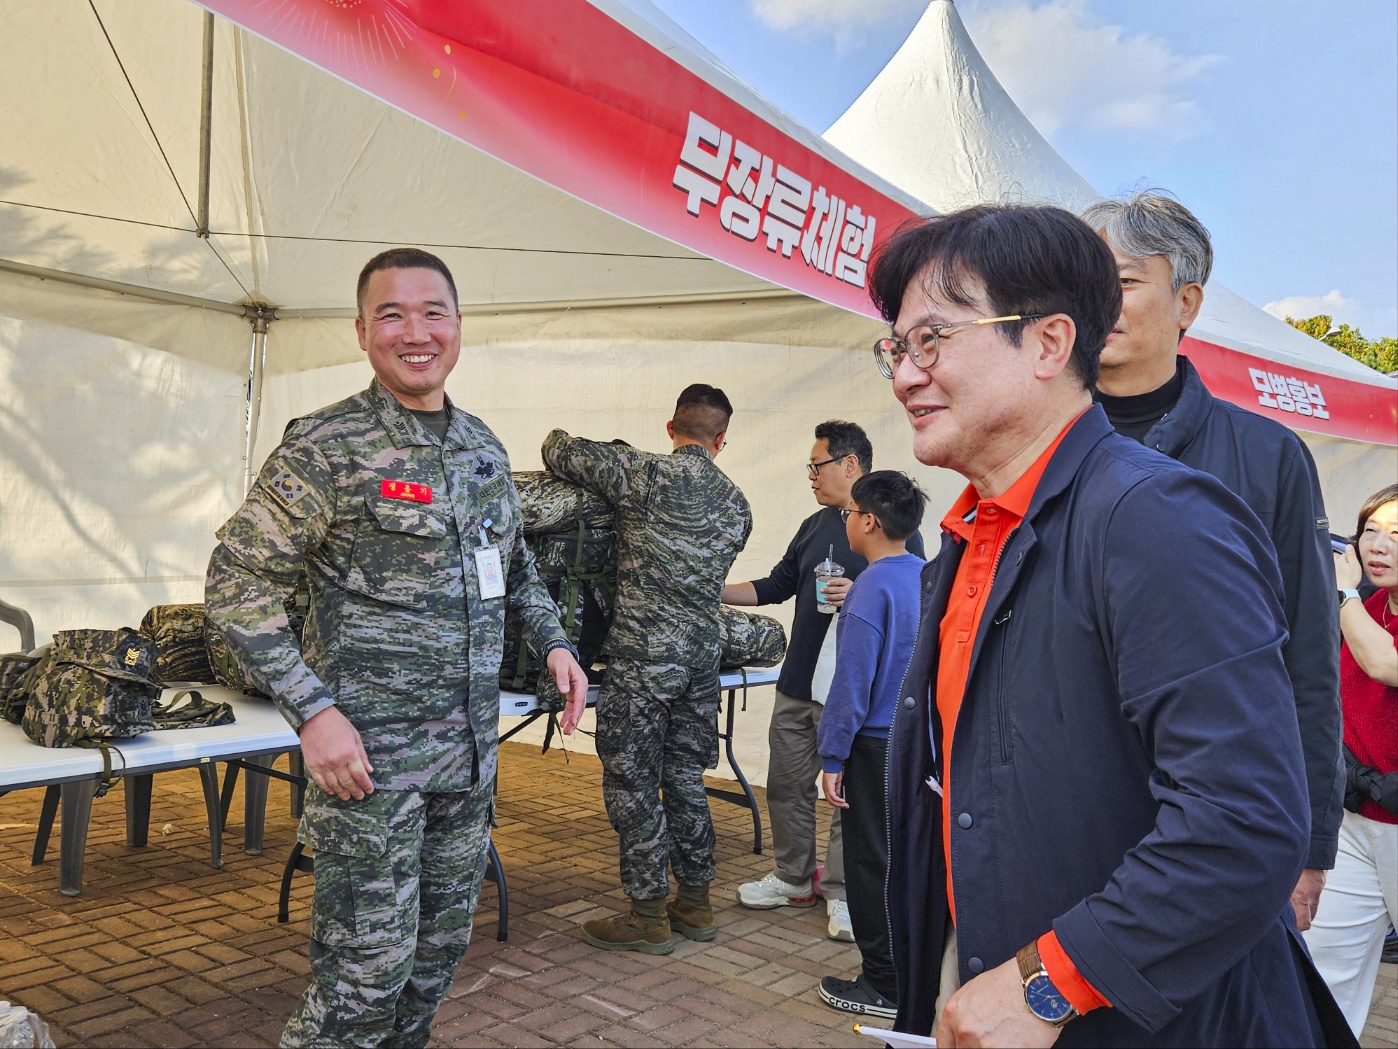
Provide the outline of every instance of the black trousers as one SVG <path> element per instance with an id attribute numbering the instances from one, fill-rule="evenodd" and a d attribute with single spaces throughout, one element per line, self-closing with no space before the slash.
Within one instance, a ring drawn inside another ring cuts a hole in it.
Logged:
<path id="1" fill-rule="evenodd" d="M 897 999 L 897 987 L 891 951 L 885 892 L 888 858 L 887 801 L 886 796 L 887 740 L 856 735 L 844 771 L 844 795 L 850 807 L 839 812 L 844 838 L 846 887 L 852 929 L 862 957 L 862 970 L 867 984 L 891 1002 Z"/>

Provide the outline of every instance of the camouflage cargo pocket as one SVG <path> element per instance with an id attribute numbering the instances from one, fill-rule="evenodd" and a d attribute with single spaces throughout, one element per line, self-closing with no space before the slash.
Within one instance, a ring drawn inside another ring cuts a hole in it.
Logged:
<path id="1" fill-rule="evenodd" d="M 454 542 L 448 539 L 446 522 L 440 508 L 374 498 L 366 501 L 366 514 L 357 527 L 350 565 L 342 583 L 346 588 L 380 601 L 412 608 L 424 608 L 443 591 L 442 572 L 452 563 Z"/>
<path id="2" fill-rule="evenodd" d="M 367 950 L 401 944 L 415 936 L 418 916 L 418 872 L 421 830 L 412 834 L 412 821 L 403 819 L 403 811 L 419 799 L 413 792 L 377 791 L 361 800 L 342 801 L 313 787 L 308 792 L 298 838 L 315 850 L 315 890 L 312 911 L 312 936 L 323 944 Z"/>

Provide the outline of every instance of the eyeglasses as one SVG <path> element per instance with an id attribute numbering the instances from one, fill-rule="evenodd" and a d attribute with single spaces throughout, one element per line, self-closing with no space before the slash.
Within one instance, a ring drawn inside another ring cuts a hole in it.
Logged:
<path id="1" fill-rule="evenodd" d="M 1047 316 L 1043 314 L 1005 316 L 920 326 L 910 330 L 904 338 L 887 337 L 877 340 L 873 347 L 874 355 L 879 370 L 885 378 L 892 379 L 898 366 L 906 354 L 915 366 L 925 371 L 934 367 L 939 358 L 939 343 L 943 334 L 955 328 L 1034 320 Z"/>
<path id="2" fill-rule="evenodd" d="M 858 515 L 873 514 L 873 511 L 866 511 L 849 508 L 843 508 L 839 511 L 842 522 L 846 522 L 851 515 Z"/>
<path id="3" fill-rule="evenodd" d="M 815 478 L 823 466 L 840 461 L 848 457 L 848 455 L 844 456 L 834 457 L 818 462 L 808 462 L 805 466 L 810 477 Z"/>

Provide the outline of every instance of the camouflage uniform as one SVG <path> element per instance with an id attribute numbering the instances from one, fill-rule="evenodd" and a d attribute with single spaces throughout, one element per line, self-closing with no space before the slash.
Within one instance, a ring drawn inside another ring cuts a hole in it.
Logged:
<path id="1" fill-rule="evenodd" d="M 574 438 L 557 429 L 546 438 L 542 454 L 549 469 L 604 496 L 615 508 L 618 543 L 616 608 L 605 648 L 609 670 L 597 704 L 597 752 L 604 766 L 603 793 L 609 819 L 621 838 L 621 877 L 626 894 L 636 900 L 662 899 L 669 893 L 667 861 L 681 884 L 707 884 L 714 876 L 714 833 L 702 779 L 703 770 L 718 764 L 719 596 L 730 567 L 751 533 L 751 511 L 743 493 L 714 465 L 707 449 L 687 444 L 668 456 Z"/>
<path id="2" fill-rule="evenodd" d="M 243 505 L 220 530 L 206 582 L 206 610 L 255 687 L 272 696 L 293 728 L 334 703 L 355 724 L 372 765 L 375 792 L 357 802 L 309 790 L 299 838 L 317 851 L 311 950 L 313 980 L 283 1037 L 283 1044 L 425 1045 L 435 1011 L 466 948 L 483 868 L 498 730 L 498 676 L 506 612 L 519 617 L 535 649 L 562 635 L 554 603 L 537 579 L 520 530 L 521 514 L 504 449 L 483 422 L 453 408 L 446 440 L 441 442 L 376 380 L 367 391 L 293 422 Z M 482 598 L 473 550 L 485 536 L 500 552 L 508 597 Z M 310 599 L 300 647 L 290 628 L 285 607 L 304 571 Z"/>

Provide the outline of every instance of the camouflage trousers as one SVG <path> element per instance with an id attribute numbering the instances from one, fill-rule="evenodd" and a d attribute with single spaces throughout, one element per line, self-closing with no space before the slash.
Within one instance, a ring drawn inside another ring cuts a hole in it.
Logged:
<path id="1" fill-rule="evenodd" d="M 668 866 L 681 884 L 706 884 L 715 876 L 714 831 L 703 781 L 703 770 L 718 765 L 719 672 L 678 666 L 657 666 L 630 660 L 611 660 L 596 707 L 596 749 L 603 766 L 603 797 L 610 822 L 620 836 L 620 870 L 623 889 L 634 900 L 662 899 L 669 894 Z"/>
<path id="2" fill-rule="evenodd" d="M 283 1034 L 281 1046 L 426 1046 L 434 1015 L 468 946 L 488 848 L 491 792 L 488 784 L 460 794 L 378 790 L 360 801 L 342 801 L 311 786 L 307 792 L 299 839 L 315 849 L 315 890 L 312 910 L 310 956 L 312 980 Z"/>

